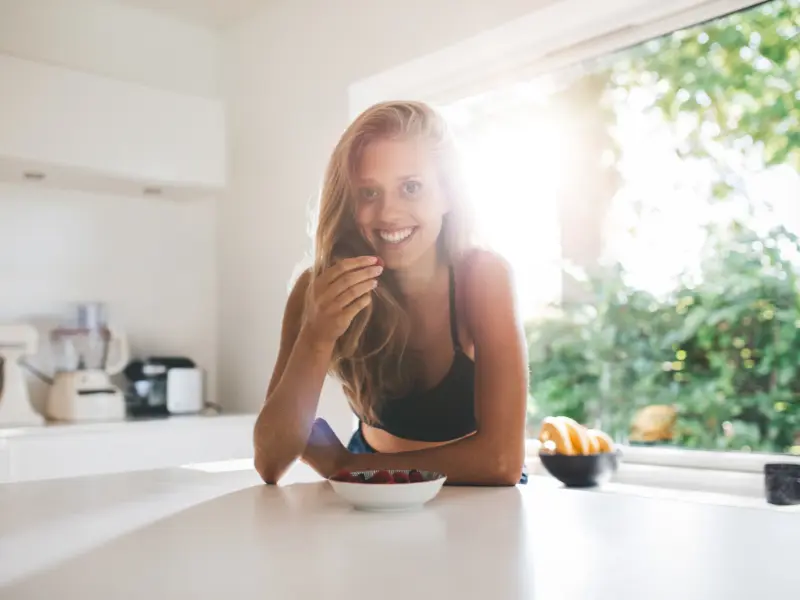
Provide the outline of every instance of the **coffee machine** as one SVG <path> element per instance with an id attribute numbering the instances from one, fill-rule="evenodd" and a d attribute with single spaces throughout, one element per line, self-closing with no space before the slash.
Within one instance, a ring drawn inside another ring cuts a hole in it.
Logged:
<path id="1" fill-rule="evenodd" d="M 126 416 L 126 405 L 123 392 L 112 383 L 110 378 L 123 370 L 129 359 L 129 348 L 125 334 L 109 325 L 107 321 L 106 308 L 103 303 L 76 304 L 73 314 L 50 332 L 50 344 L 53 354 L 56 370 L 45 408 L 46 416 L 53 420 L 75 422 L 123 420 Z"/>
<path id="2" fill-rule="evenodd" d="M 204 373 L 190 358 L 178 356 L 167 356 L 157 357 L 154 356 L 131 361 L 123 371 L 128 382 L 126 393 L 127 408 L 129 417 L 164 417 L 172 415 L 197 414 L 202 412 L 206 407 L 204 400 Z"/>

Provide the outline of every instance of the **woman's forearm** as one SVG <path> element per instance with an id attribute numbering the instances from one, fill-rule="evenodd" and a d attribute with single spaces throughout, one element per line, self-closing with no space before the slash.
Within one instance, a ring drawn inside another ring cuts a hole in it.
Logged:
<path id="1" fill-rule="evenodd" d="M 254 430 L 255 467 L 266 483 L 275 483 L 303 452 L 317 412 L 320 394 L 330 362 L 333 346 L 313 340 L 307 332 L 301 330 L 296 340 L 288 361 L 278 383 L 269 394 L 258 416 Z"/>
<path id="2" fill-rule="evenodd" d="M 449 484 L 502 486 L 517 484 L 521 476 L 524 462 L 524 438 L 517 444 L 509 444 L 508 440 L 494 441 L 476 434 L 452 443 L 428 449 L 396 453 L 352 454 L 346 467 L 350 471 L 380 469 L 415 469 L 441 472 L 447 475 Z"/>

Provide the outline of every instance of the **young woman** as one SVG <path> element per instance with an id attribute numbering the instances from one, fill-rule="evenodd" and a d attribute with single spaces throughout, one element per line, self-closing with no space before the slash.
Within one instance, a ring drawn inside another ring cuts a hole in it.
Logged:
<path id="1" fill-rule="evenodd" d="M 473 246 L 470 215 L 460 180 L 455 150 L 442 117 L 425 104 L 414 102 L 388 102 L 369 108 L 347 128 L 330 159 L 322 192 L 313 268 L 301 275 L 289 297 L 285 311 L 279 355 L 254 431 L 255 467 L 266 483 L 275 483 L 298 457 L 326 478 L 340 470 L 417 469 L 444 472 L 451 484 L 512 485 L 527 479 L 523 471 L 527 386 L 527 355 L 508 264 L 493 253 Z M 315 419 L 322 385 L 328 372 L 338 379 L 360 423 L 346 449 L 323 419 Z"/>

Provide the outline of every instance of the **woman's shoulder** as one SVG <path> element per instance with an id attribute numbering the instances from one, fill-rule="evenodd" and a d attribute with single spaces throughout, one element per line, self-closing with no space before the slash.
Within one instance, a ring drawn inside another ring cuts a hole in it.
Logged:
<path id="1" fill-rule="evenodd" d="M 508 260 L 495 252 L 481 248 L 466 252 L 456 266 L 457 306 L 463 317 L 466 330 L 472 343 L 476 345 L 482 343 L 495 344 L 497 336 L 505 336 L 509 331 L 509 319 L 518 323 L 517 306 L 517 298 L 511 266 Z"/>
<path id="2" fill-rule="evenodd" d="M 512 277 L 512 269 L 509 261 L 497 252 L 481 247 L 467 249 L 454 263 L 456 282 L 469 295 L 478 291 L 478 293 L 488 285 L 502 283 L 511 285 Z"/>
<path id="3" fill-rule="evenodd" d="M 311 283 L 312 275 L 310 268 L 301 272 L 294 283 L 288 297 L 285 309 L 286 319 L 293 323 L 301 322 L 305 308 L 305 303 L 308 289 Z"/>
<path id="4" fill-rule="evenodd" d="M 304 296 L 311 282 L 312 276 L 312 268 L 309 267 L 301 271 L 294 283 L 290 294 L 290 298 L 295 295 Z"/>
<path id="5" fill-rule="evenodd" d="M 511 267 L 508 261 L 498 253 L 484 248 L 473 248 L 464 253 L 454 263 L 457 311 L 464 316 L 464 324 L 471 340 L 475 340 L 478 330 L 492 320 L 493 314 L 500 307 L 513 307 L 515 294 Z"/>

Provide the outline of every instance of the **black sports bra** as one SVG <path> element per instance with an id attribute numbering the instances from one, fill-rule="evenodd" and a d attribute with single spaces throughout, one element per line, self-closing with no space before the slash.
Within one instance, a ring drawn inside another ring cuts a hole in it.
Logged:
<path id="1" fill-rule="evenodd" d="M 435 387 L 422 391 L 415 391 L 403 397 L 386 400 L 378 404 L 377 413 L 379 421 L 375 426 L 401 438 L 429 442 L 441 442 L 450 441 L 474 433 L 477 428 L 474 407 L 474 389 L 475 367 L 473 360 L 465 354 L 459 341 L 457 321 L 454 270 L 449 266 L 449 310 L 451 336 L 454 349 L 454 359 L 445 377 Z"/>

